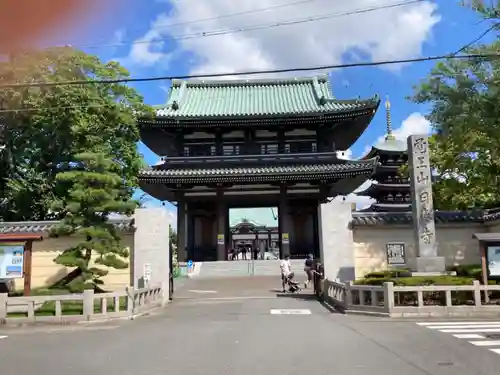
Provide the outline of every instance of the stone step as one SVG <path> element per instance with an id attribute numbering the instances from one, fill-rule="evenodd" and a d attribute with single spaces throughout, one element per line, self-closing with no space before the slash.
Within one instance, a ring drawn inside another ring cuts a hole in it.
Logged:
<path id="1" fill-rule="evenodd" d="M 245 261 L 239 260 L 241 261 L 229 261 L 205 262 L 201 267 L 199 277 L 218 277 L 241 276 L 246 276 L 250 275 L 259 276 L 271 276 L 278 275 L 280 271 L 280 260 L 263 260 Z M 304 260 L 292 260 L 291 262 L 293 271 L 297 273 L 301 273 L 303 268 Z"/>

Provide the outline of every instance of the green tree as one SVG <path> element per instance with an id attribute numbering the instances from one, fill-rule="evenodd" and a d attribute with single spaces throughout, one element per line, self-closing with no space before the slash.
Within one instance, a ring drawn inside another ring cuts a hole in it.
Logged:
<path id="1" fill-rule="evenodd" d="M 500 203 L 500 90 L 500 59 L 450 60 L 438 63 L 424 82 L 416 88 L 412 101 L 431 105 L 431 110 L 427 117 L 433 125 L 435 133 L 431 138 L 431 161 L 437 172 L 439 179 L 434 185 L 434 189 L 436 208 L 445 209 L 463 209 L 475 207 L 485 208 L 495 206 Z M 500 53 L 500 42 L 496 41 L 489 45 L 484 45 L 469 49 L 468 53 Z"/>
<path id="2" fill-rule="evenodd" d="M 139 135 L 137 124 L 137 114 L 145 115 L 151 112 L 136 90 L 122 83 L 98 84 L 92 82 L 98 80 L 118 80 L 128 77 L 129 73 L 115 61 L 103 63 L 96 57 L 70 47 L 56 47 L 43 50 L 18 53 L 11 56 L 10 61 L 0 62 L 0 84 L 19 83 L 77 81 L 87 81 L 91 84 L 80 84 L 23 88 L 0 88 L 0 105 L 5 109 L 2 113 L 6 131 L 2 132 L 5 149 L 1 154 L 0 185 L 0 197 L 7 198 L 7 203 L 0 212 L 0 220 L 44 220 L 64 218 L 64 212 L 55 212 L 50 210 L 51 201 L 65 197 L 68 191 L 68 183 L 56 182 L 57 173 L 71 170 L 71 163 L 77 154 L 88 151 L 112 155 L 127 186 L 122 192 L 127 200 L 137 185 L 137 174 L 142 162 L 137 150 Z"/>
<path id="3" fill-rule="evenodd" d="M 81 240 L 73 246 L 62 253 L 55 259 L 56 263 L 75 269 L 70 278 L 64 280 L 71 291 L 80 291 L 85 288 L 96 288 L 102 284 L 101 277 L 106 275 L 109 267 L 120 269 L 126 268 L 128 265 L 125 259 L 129 256 L 128 251 L 121 243 L 119 234 L 113 224 L 108 222 L 108 218 L 111 213 L 130 215 L 137 206 L 136 202 L 131 199 L 124 199 L 124 192 L 128 187 L 125 180 L 121 176 L 121 166 L 105 154 L 97 153 L 83 153 L 75 156 L 73 170 L 59 173 L 56 177 L 57 181 L 70 186 L 67 197 L 55 201 L 54 210 L 60 212 L 64 211 L 66 215 L 51 234 L 55 236 L 73 236 Z M 93 253 L 96 254 L 95 262 L 91 262 Z"/>
<path id="4" fill-rule="evenodd" d="M 173 226 L 169 226 L 169 241 L 170 251 L 172 252 L 173 260 L 173 264 L 176 266 L 178 264 L 177 255 L 177 235 L 176 231 L 171 227 Z"/>
<path id="5" fill-rule="evenodd" d="M 461 3 L 463 5 L 471 8 L 480 14 L 483 18 L 488 19 L 500 19 L 500 0 L 462 0 Z"/>

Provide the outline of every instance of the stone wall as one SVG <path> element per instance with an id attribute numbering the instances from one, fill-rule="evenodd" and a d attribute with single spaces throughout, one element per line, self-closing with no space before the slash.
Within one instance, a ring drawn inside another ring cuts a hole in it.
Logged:
<path id="1" fill-rule="evenodd" d="M 386 246 L 387 242 L 402 242 L 406 244 L 406 253 L 408 266 L 413 268 L 416 261 L 414 241 L 412 230 L 409 226 L 366 226 L 354 227 L 353 232 L 355 258 L 356 278 L 363 277 L 367 272 L 378 271 L 387 269 Z M 466 264 L 480 264 L 478 241 L 472 238 L 473 233 L 486 232 L 500 232 L 500 222 L 490 226 L 482 224 L 467 223 L 469 224 L 438 225 L 436 229 L 436 237 L 439 256 L 445 256 L 447 266 Z"/>
<path id="2" fill-rule="evenodd" d="M 72 270 L 57 264 L 53 261 L 62 251 L 70 247 L 78 241 L 74 237 L 55 238 L 50 238 L 47 233 L 43 233 L 44 237 L 43 241 L 33 243 L 32 266 L 32 288 L 48 287 L 69 273 Z M 103 278 L 105 284 L 104 289 L 112 291 L 122 289 L 131 283 L 130 268 L 117 270 L 110 267 L 108 275 Z M 122 243 L 132 251 L 134 242 L 134 234 L 122 234 Z M 15 289 L 22 289 L 24 281 L 21 277 L 20 279 L 15 279 Z"/>
<path id="3" fill-rule="evenodd" d="M 149 268 L 150 272 L 150 276 L 149 285 L 154 286 L 165 284 L 168 285 L 169 277 L 170 250 L 169 245 L 169 227 L 171 220 L 168 211 L 162 208 L 140 208 L 135 211 L 134 217 L 136 230 L 134 236 L 134 252 L 132 258 L 132 285 L 137 288 L 143 288 L 148 282 L 144 277 L 145 268 Z"/>

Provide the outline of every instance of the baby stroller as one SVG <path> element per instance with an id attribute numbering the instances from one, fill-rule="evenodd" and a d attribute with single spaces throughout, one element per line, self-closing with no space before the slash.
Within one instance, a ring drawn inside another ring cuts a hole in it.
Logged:
<path id="1" fill-rule="evenodd" d="M 288 292 L 291 293 L 297 293 L 301 291 L 301 290 L 300 286 L 298 282 L 294 280 L 294 274 L 292 271 L 285 280 L 288 287 Z"/>

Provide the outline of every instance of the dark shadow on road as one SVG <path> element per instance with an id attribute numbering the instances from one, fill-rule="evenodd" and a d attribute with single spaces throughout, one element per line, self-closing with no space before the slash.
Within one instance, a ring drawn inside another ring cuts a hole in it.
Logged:
<path id="1" fill-rule="evenodd" d="M 312 301 L 318 303 L 327 310 L 332 313 L 339 314 L 345 314 L 345 312 L 340 309 L 325 302 L 323 298 L 319 298 L 313 293 L 284 293 L 280 291 L 275 295 L 279 298 L 291 298 L 299 300 L 308 301 Z M 275 292 L 275 290 L 271 290 L 271 292 Z"/>
<path id="2" fill-rule="evenodd" d="M 317 301 L 317 299 L 315 295 L 311 293 L 287 293 L 280 292 L 276 293 L 276 296 L 280 298 L 291 298 L 299 300 L 308 300 Z"/>

